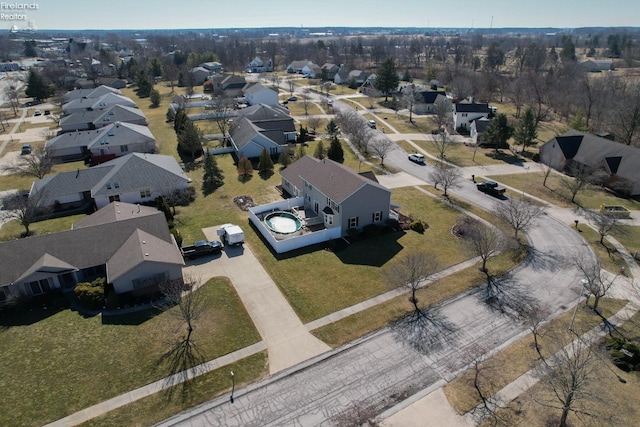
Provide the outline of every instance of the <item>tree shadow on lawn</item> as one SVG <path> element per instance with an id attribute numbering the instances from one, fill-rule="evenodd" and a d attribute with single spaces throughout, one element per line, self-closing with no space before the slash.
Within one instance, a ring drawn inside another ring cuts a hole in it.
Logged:
<path id="1" fill-rule="evenodd" d="M 523 166 L 523 159 L 520 157 L 510 153 L 506 153 L 501 150 L 497 151 L 493 150 L 484 154 L 485 156 L 497 160 L 502 161 L 506 163 L 521 166 Z"/>
<path id="2" fill-rule="evenodd" d="M 122 314 L 103 314 L 102 319 L 102 324 L 107 325 L 121 325 L 138 326 L 154 318 L 162 312 L 155 308 L 149 308 Z"/>

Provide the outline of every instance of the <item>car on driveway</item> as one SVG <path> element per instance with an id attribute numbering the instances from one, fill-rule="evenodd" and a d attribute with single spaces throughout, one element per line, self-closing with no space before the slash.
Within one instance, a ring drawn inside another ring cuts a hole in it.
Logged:
<path id="1" fill-rule="evenodd" d="M 40 110 L 35 110 L 33 116 L 40 116 L 42 114 Z"/>
<path id="2" fill-rule="evenodd" d="M 416 163 L 420 164 L 424 164 L 425 162 L 424 156 L 421 154 L 417 153 L 413 153 L 408 156 L 408 158 L 409 160 Z"/>
<path id="3" fill-rule="evenodd" d="M 29 144 L 24 144 L 21 149 L 21 155 L 26 155 L 31 154 L 32 150 L 32 146 Z"/>
<path id="4" fill-rule="evenodd" d="M 373 120 L 369 120 L 368 122 L 368 126 L 373 129 L 376 129 L 376 122 Z"/>
<path id="5" fill-rule="evenodd" d="M 291 101 L 296 101 L 299 99 L 295 96 L 291 96 L 286 100 Z"/>

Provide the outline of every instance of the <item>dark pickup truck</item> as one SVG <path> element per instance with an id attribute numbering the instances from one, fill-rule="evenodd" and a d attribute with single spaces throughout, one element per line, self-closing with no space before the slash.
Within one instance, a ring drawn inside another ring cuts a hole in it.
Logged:
<path id="1" fill-rule="evenodd" d="M 193 245 L 182 247 L 181 250 L 183 257 L 187 259 L 192 259 L 201 256 L 212 254 L 217 254 L 221 253 L 222 249 L 222 243 L 215 241 L 209 241 L 204 240 L 200 241 L 196 241 Z"/>
<path id="2" fill-rule="evenodd" d="M 503 196 L 506 191 L 504 187 L 499 186 L 497 182 L 493 181 L 485 181 L 476 184 L 478 190 L 485 193 L 495 197 L 499 197 Z"/>

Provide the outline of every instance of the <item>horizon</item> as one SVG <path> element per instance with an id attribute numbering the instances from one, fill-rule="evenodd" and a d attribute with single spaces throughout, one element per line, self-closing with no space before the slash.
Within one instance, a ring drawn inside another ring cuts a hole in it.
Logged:
<path id="1" fill-rule="evenodd" d="M 462 0 L 448 5 L 431 0 L 402 0 L 393 3 L 360 8 L 355 11 L 345 7 L 339 0 L 325 0 L 322 6 L 309 11 L 305 11 L 285 0 L 245 0 L 239 8 L 234 3 L 204 4 L 198 0 L 184 0 L 179 3 L 167 0 L 141 0 L 136 2 L 113 0 L 97 14 L 95 6 L 85 0 L 66 0 L 61 4 L 50 1 L 39 3 L 24 3 L 2 2 L 0 9 L 0 20 L 5 23 L 8 30 L 13 24 L 21 29 L 31 26 L 40 31 L 149 31 L 172 30 L 221 30 L 287 28 L 347 28 L 448 29 L 524 29 L 635 28 L 639 26 L 640 4 L 617 0 L 605 2 L 590 0 L 565 0 L 561 2 L 550 0 L 522 3 L 509 0 L 491 0 L 481 3 L 469 0 Z"/>

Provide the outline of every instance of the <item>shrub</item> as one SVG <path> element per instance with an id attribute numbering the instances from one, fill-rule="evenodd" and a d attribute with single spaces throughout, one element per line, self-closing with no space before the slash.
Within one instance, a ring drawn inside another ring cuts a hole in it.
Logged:
<path id="1" fill-rule="evenodd" d="M 75 287 L 74 292 L 75 295 L 78 299 L 81 305 L 93 310 L 98 310 L 103 308 L 105 279 L 103 278 L 99 278 L 91 282 L 80 283 Z"/>
<path id="2" fill-rule="evenodd" d="M 425 230 L 425 226 L 424 222 L 420 220 L 415 220 L 417 221 L 412 222 L 410 226 L 411 230 L 415 231 L 421 234 L 424 234 Z"/>
<path id="3" fill-rule="evenodd" d="M 177 228 L 172 228 L 171 231 L 171 233 L 174 237 L 178 246 L 178 247 L 182 247 L 183 239 L 183 238 L 181 235 L 181 234 Z"/>

